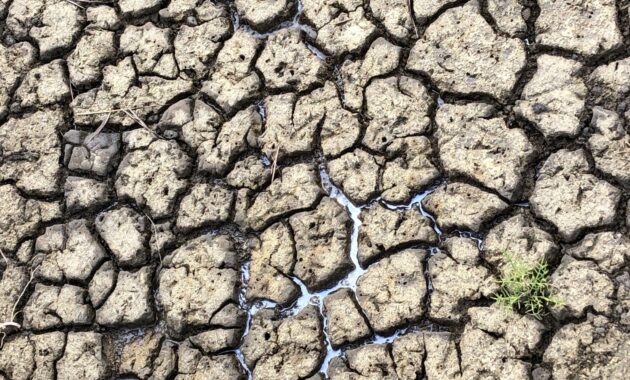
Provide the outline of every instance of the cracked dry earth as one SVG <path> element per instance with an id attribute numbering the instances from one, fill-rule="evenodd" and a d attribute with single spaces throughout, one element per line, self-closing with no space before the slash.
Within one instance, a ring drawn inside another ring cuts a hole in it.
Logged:
<path id="1" fill-rule="evenodd" d="M 72 0 L 0 0 L 0 338 L 0 380 L 50 379 L 347 379 L 626 379 L 630 371 L 630 7 L 628 0 Z M 543 258 L 549 262 L 553 292 L 564 303 L 550 308 L 542 320 L 499 307 L 492 300 L 506 266 L 502 253 L 507 250 L 529 264 Z"/>

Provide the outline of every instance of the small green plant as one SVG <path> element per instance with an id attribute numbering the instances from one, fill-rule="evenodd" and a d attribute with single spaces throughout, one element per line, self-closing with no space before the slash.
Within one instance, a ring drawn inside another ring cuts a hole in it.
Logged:
<path id="1" fill-rule="evenodd" d="M 551 285 L 549 282 L 549 272 L 547 263 L 543 257 L 535 265 L 529 265 L 519 258 L 514 256 L 507 251 L 502 254 L 505 260 L 504 276 L 499 280 L 500 289 L 499 293 L 492 298 L 502 306 L 527 313 L 540 320 L 545 315 L 548 306 L 564 304 L 561 300 L 551 295 Z"/>

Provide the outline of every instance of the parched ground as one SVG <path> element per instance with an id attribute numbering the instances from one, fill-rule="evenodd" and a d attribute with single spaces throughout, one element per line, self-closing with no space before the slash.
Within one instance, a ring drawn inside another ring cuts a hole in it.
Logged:
<path id="1" fill-rule="evenodd" d="M 630 365 L 630 1 L 619 0 L 0 0 L 0 380 L 158 379 L 316 379 L 349 380 L 372 379 L 627 379 Z M 507 250 L 529 264 L 544 258 L 550 263 L 553 294 L 564 303 L 550 308 L 542 320 L 498 307 L 492 300 L 506 266 L 502 253 Z"/>

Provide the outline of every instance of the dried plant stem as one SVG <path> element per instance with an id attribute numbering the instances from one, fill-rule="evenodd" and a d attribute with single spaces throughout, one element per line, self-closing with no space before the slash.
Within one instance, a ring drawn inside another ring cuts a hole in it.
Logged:
<path id="1" fill-rule="evenodd" d="M 416 23 L 413 16 L 412 4 L 411 0 L 407 0 L 407 7 L 409 11 L 409 16 L 414 29 L 415 34 L 415 38 L 417 38 L 419 37 L 418 30 Z"/>
<path id="2" fill-rule="evenodd" d="M 91 134 L 85 139 L 84 143 L 86 144 L 88 143 L 99 134 L 101 133 L 101 132 L 104 128 L 109 120 L 110 116 L 111 116 L 111 112 L 109 112 L 99 126 L 95 132 Z"/>
<path id="3" fill-rule="evenodd" d="M 28 280 L 14 304 L 12 308 L 11 315 L 11 320 L 0 323 L 0 350 L 3 346 L 4 340 L 8 334 L 4 331 L 9 327 L 13 327 L 17 329 L 21 329 L 21 325 L 15 322 L 15 319 L 18 313 L 16 310 L 17 306 L 25 294 L 27 290 L 32 282 L 34 278 L 34 273 L 38 267 L 36 267 L 31 270 L 29 280 Z"/>
<path id="4" fill-rule="evenodd" d="M 85 9 L 86 8 L 75 1 L 79 1 L 78 0 L 74 1 L 76 0 L 64 0 L 67 2 L 81 9 Z"/>
<path id="5" fill-rule="evenodd" d="M 137 114 L 133 109 L 123 109 L 122 112 L 123 112 L 134 121 L 147 130 L 155 137 L 159 139 L 162 139 L 162 137 L 158 135 L 150 128 L 148 126 Z"/>
<path id="6" fill-rule="evenodd" d="M 127 110 L 133 110 L 145 108 L 150 106 L 150 104 L 147 105 L 143 106 L 141 106 L 115 109 L 101 110 L 97 111 L 79 112 L 75 113 L 75 116 L 87 116 L 103 114 L 119 112 L 124 112 Z"/>
<path id="7" fill-rule="evenodd" d="M 6 265 L 10 264 L 9 263 L 8 259 L 7 258 L 1 248 L 0 250 L 0 254 L 2 257 Z"/>
<path id="8" fill-rule="evenodd" d="M 154 222 L 152 218 L 145 212 L 141 209 L 142 212 L 149 221 L 151 223 L 154 236 L 156 237 L 156 242 L 159 248 L 158 248 L 157 252 L 160 263 L 161 265 L 162 263 L 162 256 L 161 249 L 160 245 L 161 239 L 158 235 L 157 227 Z"/>
<path id="9" fill-rule="evenodd" d="M 277 167 L 277 161 L 280 147 L 278 143 L 275 153 L 272 165 L 272 183 L 275 178 L 275 175 Z"/>

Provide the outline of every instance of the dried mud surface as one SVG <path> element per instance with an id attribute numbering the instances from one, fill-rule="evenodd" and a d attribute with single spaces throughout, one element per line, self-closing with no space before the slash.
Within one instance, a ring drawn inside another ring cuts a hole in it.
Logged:
<path id="1" fill-rule="evenodd" d="M 630 370 L 630 3 L 626 0 L 90 0 L 0 0 L 0 380 L 53 379 L 335 379 L 624 379 Z M 527 263 L 548 260 L 553 293 L 564 302 L 550 308 L 542 320 L 497 306 L 492 299 L 506 265 L 502 253 L 507 250 Z"/>

